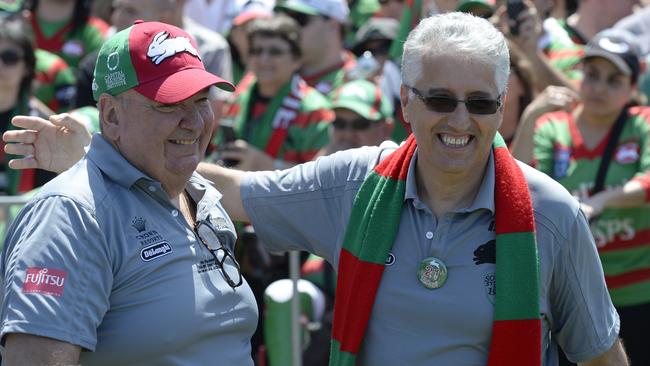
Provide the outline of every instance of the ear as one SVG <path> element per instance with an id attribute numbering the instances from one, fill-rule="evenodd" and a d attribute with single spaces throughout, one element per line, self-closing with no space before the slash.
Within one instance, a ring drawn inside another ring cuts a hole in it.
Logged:
<path id="1" fill-rule="evenodd" d="M 100 96 L 98 103 L 98 107 L 100 116 L 100 121 L 102 134 L 108 141 L 115 142 L 119 140 L 119 136 L 120 124 L 118 116 L 121 105 L 121 101 L 116 97 L 106 93 L 105 93 Z"/>
<path id="2" fill-rule="evenodd" d="M 403 83 L 400 87 L 400 102 L 404 119 L 407 123 L 410 123 L 408 117 L 407 106 L 410 101 L 409 96 L 409 90 Z"/>

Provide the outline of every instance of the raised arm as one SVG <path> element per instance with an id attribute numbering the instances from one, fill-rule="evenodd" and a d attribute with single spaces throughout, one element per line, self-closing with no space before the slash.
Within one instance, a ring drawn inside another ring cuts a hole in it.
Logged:
<path id="1" fill-rule="evenodd" d="M 12 119 L 12 124 L 23 130 L 13 130 L 5 132 L 2 137 L 6 144 L 4 149 L 6 153 L 24 156 L 21 158 L 13 159 L 9 162 L 9 166 L 14 169 L 24 169 L 37 168 L 59 173 L 69 168 L 85 155 L 84 147 L 90 143 L 91 136 L 82 121 L 69 114 L 65 113 L 51 116 L 48 121 L 40 117 L 28 116 L 17 116 Z"/>
<path id="2" fill-rule="evenodd" d="M 7 366 L 38 365 L 78 365 L 81 349 L 79 346 L 49 338 L 37 336 L 29 334 L 11 333 L 6 336 L 5 348 L 2 359 L 2 364 Z"/>
<path id="3" fill-rule="evenodd" d="M 246 173 L 243 171 L 225 168 L 216 164 L 200 163 L 196 171 L 207 179 L 213 182 L 215 186 L 223 195 L 221 202 L 232 220 L 245 221 L 250 221 L 244 209 L 240 193 L 240 188 L 243 177 Z"/>

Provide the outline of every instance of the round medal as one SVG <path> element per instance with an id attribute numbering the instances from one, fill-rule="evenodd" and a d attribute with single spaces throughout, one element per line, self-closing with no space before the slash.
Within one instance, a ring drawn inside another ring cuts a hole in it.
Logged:
<path id="1" fill-rule="evenodd" d="M 446 282 L 448 275 L 447 269 L 444 263 L 439 259 L 434 257 L 430 257 L 423 260 L 418 267 L 417 274 L 419 280 L 426 288 L 435 289 L 442 287 Z"/>

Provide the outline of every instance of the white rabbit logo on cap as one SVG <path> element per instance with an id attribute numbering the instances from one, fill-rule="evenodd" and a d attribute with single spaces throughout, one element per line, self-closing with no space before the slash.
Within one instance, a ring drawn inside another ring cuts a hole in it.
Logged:
<path id="1" fill-rule="evenodd" d="M 166 31 L 161 31 L 155 35 L 151 43 L 148 48 L 147 55 L 156 65 L 158 65 L 167 58 L 182 52 L 187 52 L 200 59 L 200 57 L 198 53 L 191 43 L 189 38 L 180 36 L 175 38 L 169 38 L 169 33 Z"/>

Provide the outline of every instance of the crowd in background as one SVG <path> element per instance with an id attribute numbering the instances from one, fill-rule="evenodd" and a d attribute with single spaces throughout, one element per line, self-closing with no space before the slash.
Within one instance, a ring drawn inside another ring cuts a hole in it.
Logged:
<path id="1" fill-rule="evenodd" d="M 646 66 L 650 53 L 650 2 L 629 0 L 525 0 L 517 15 L 501 0 L 166 0 L 0 0 L 0 120 L 2 132 L 15 128 L 10 122 L 15 115 L 47 116 L 67 112 L 84 123 L 91 133 L 98 132 L 98 115 L 93 102 L 93 72 L 99 48 L 106 37 L 131 25 L 137 19 L 166 22 L 184 29 L 195 38 L 205 69 L 237 84 L 234 94 L 211 89 L 211 103 L 215 114 L 214 135 L 205 159 L 240 170 L 267 170 L 287 168 L 343 149 L 401 142 L 411 133 L 401 114 L 400 91 L 401 46 L 411 28 L 424 16 L 457 10 L 490 19 L 508 38 L 511 66 L 506 97 L 502 98 L 503 121 L 499 130 L 515 157 L 554 177 L 582 202 L 600 252 L 610 293 L 622 319 L 621 336 L 634 365 L 650 364 L 643 337 L 645 328 L 650 325 L 650 216 L 646 204 L 650 190 L 649 112 L 646 108 L 650 94 L 650 75 Z M 240 241 L 237 257 L 262 309 L 264 291 L 272 283 L 287 276 L 287 259 L 265 252 L 248 223 L 239 223 Z M 319 286 L 326 301 L 321 330 L 314 330 L 304 361 L 310 365 L 327 364 L 328 318 L 334 292 L 333 270 L 317 257 L 304 257 L 303 276 Z M 42 170 L 11 170 L 4 152 L 0 162 L 0 191 L 6 195 L 29 195 L 54 176 Z M 265 346 L 262 323 L 253 341 L 254 360 L 261 365 L 274 352 Z M 446 103 L 445 96 L 427 103 Z M 9 210 L 0 213 L 7 218 L 16 213 Z"/>

